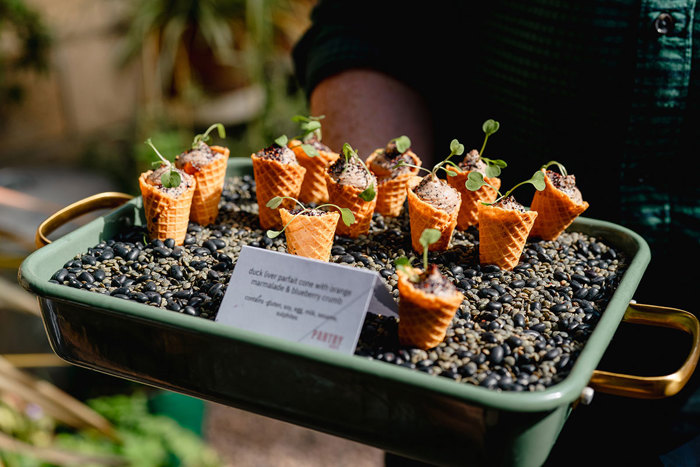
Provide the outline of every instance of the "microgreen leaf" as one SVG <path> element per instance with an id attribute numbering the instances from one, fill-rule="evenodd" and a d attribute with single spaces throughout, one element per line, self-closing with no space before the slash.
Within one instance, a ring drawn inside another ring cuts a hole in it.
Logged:
<path id="1" fill-rule="evenodd" d="M 266 234 L 268 238 L 274 239 L 275 238 L 279 236 L 282 232 L 283 231 L 271 230 L 267 230 Z"/>
<path id="2" fill-rule="evenodd" d="M 305 154 L 310 157 L 315 157 L 319 156 L 319 152 L 318 151 L 313 145 L 309 144 L 302 144 L 301 147 Z"/>
<path id="3" fill-rule="evenodd" d="M 498 131 L 500 127 L 500 123 L 492 119 L 487 119 L 482 125 L 482 129 L 485 134 L 484 142 L 479 153 L 482 157 L 486 146 L 486 143 L 490 135 L 491 135 Z"/>
<path id="4" fill-rule="evenodd" d="M 446 164 L 451 162 L 448 160 L 454 155 L 460 155 L 464 152 L 464 147 L 457 139 L 453 139 L 450 144 L 450 153 L 444 160 L 440 162 L 435 165 L 430 173 L 434 176 L 441 167 Z"/>
<path id="5" fill-rule="evenodd" d="M 164 158 L 153 144 L 150 138 L 145 141 L 154 151 L 161 160 L 162 161 L 161 165 L 164 164 L 169 167 L 169 170 L 165 172 L 161 175 L 161 183 L 163 187 L 168 188 L 174 188 L 179 186 L 182 180 L 180 175 L 175 169 L 171 162 Z"/>
<path id="6" fill-rule="evenodd" d="M 485 162 L 487 165 L 485 172 L 487 177 L 491 178 L 498 177 L 501 173 L 501 169 L 507 167 L 507 163 L 500 159 L 494 160 L 483 157 L 480 159 Z"/>
<path id="7" fill-rule="evenodd" d="M 349 143 L 344 143 L 342 148 L 342 152 L 345 157 L 347 163 L 353 156 L 357 155 L 357 153 L 356 152 Z"/>
<path id="8" fill-rule="evenodd" d="M 360 198 L 367 202 L 371 201 L 375 198 L 376 194 L 374 183 L 373 183 L 369 185 L 369 187 L 359 194 Z"/>
<path id="9" fill-rule="evenodd" d="M 441 233 L 438 229 L 426 228 L 422 233 L 419 240 L 420 244 L 427 248 L 430 245 L 438 241 L 441 237 Z"/>
<path id="10" fill-rule="evenodd" d="M 500 126 L 499 122 L 492 119 L 487 119 L 482 125 L 482 129 L 486 136 L 489 136 L 493 134 L 499 130 Z"/>
<path id="11" fill-rule="evenodd" d="M 543 191 L 546 187 L 545 178 L 545 174 L 541 171 L 536 171 L 533 175 L 530 181 L 530 183 L 539 191 Z"/>
<path id="12" fill-rule="evenodd" d="M 346 226 L 349 226 L 355 223 L 356 221 L 354 214 L 350 209 L 346 208 L 339 208 L 341 214 L 342 220 Z"/>
<path id="13" fill-rule="evenodd" d="M 465 184 L 466 188 L 471 191 L 476 191 L 486 184 L 483 175 L 479 172 L 475 171 L 471 171 L 468 175 Z"/>
<path id="14" fill-rule="evenodd" d="M 285 147 L 287 145 L 288 141 L 288 137 L 286 135 L 282 135 L 277 138 L 274 141 L 277 145 L 281 147 Z"/>
<path id="15" fill-rule="evenodd" d="M 396 145 L 397 150 L 402 154 L 407 151 L 410 147 L 411 143 L 410 139 L 407 136 L 403 135 L 401 136 L 396 138 L 392 140 Z"/>
<path id="16" fill-rule="evenodd" d="M 210 138 L 209 133 L 215 129 L 217 129 L 220 138 L 225 138 L 225 129 L 222 123 L 217 123 L 210 126 L 203 134 L 199 134 L 194 137 L 192 145 L 192 149 L 196 147 L 200 141 L 207 142 Z"/>
<path id="17" fill-rule="evenodd" d="M 425 228 L 420 236 L 419 243 L 424 247 L 423 256 L 423 261 L 424 271 L 426 271 L 428 267 L 428 252 L 430 244 L 436 243 L 440 239 L 442 234 L 438 229 Z"/>
<path id="18" fill-rule="evenodd" d="M 408 279 L 413 282 L 418 282 L 419 278 L 419 275 L 415 273 L 412 267 L 412 262 L 414 258 L 410 259 L 404 256 L 401 256 L 394 261 L 394 265 L 396 269 L 403 272 L 408 275 Z"/>
<path id="19" fill-rule="evenodd" d="M 451 152 L 450 158 L 453 155 L 462 155 L 464 151 L 464 145 L 460 143 L 457 139 L 453 139 L 450 144 L 450 148 Z"/>
<path id="20" fill-rule="evenodd" d="M 552 165 L 556 165 L 563 176 L 567 176 L 568 174 L 566 168 L 560 163 L 556 161 L 549 161 L 548 163 L 544 164 L 541 168 L 546 170 Z"/>
<path id="21" fill-rule="evenodd" d="M 270 208 L 271 209 L 277 209 L 281 204 L 284 198 L 279 196 L 277 196 L 272 198 L 267 202 L 266 207 Z"/>
<path id="22" fill-rule="evenodd" d="M 176 170 L 170 170 L 165 172 L 161 176 L 161 181 L 162 185 L 166 188 L 175 188 L 179 186 L 181 182 L 181 176 Z"/>
<path id="23" fill-rule="evenodd" d="M 305 131 L 306 133 L 310 133 L 321 128 L 321 124 L 319 121 L 311 120 L 313 121 L 304 122 L 300 124 L 301 129 Z"/>

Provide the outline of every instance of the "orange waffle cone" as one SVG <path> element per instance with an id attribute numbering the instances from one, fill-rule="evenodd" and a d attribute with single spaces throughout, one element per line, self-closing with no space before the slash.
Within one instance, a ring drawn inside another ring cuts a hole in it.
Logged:
<path id="1" fill-rule="evenodd" d="M 377 200 L 377 196 L 371 201 L 365 201 L 358 196 L 363 191 L 353 186 L 337 184 L 327 172 L 325 175 L 329 194 L 329 202 L 336 205 L 341 208 L 347 208 L 352 211 L 355 217 L 355 222 L 348 227 L 342 222 L 337 222 L 336 234 L 344 237 L 356 238 L 361 235 L 368 233 L 374 211 L 376 206 Z"/>
<path id="2" fill-rule="evenodd" d="M 588 202 L 584 201 L 580 204 L 575 203 L 568 195 L 554 186 L 548 176 L 545 176 L 545 182 L 546 186 L 544 190 L 535 192 L 531 206 L 531 210 L 536 211 L 538 215 L 529 236 L 540 238 L 544 240 L 554 240 L 582 213 L 589 207 Z"/>
<path id="3" fill-rule="evenodd" d="M 185 164 L 182 170 L 194 177 L 197 183 L 195 192 L 194 192 L 190 214 L 190 219 L 198 224 L 206 226 L 214 222 L 218 214 L 220 197 L 222 192 L 226 173 L 228 159 L 230 152 L 228 148 L 217 146 L 211 146 L 211 150 L 223 155 L 204 167 L 198 168 L 189 163 Z"/>
<path id="4" fill-rule="evenodd" d="M 479 226 L 479 255 L 481 264 L 497 264 L 501 269 L 512 270 L 518 263 L 529 233 L 538 214 L 535 210 L 522 212 L 479 204 L 478 208 Z"/>
<path id="5" fill-rule="evenodd" d="M 308 156 L 301 147 L 302 142 L 298 140 L 292 140 L 289 144 L 290 149 L 294 151 L 298 161 L 306 170 L 299 194 L 299 200 L 304 203 L 315 203 L 319 204 L 328 202 L 328 192 L 325 177 L 325 172 L 328 166 L 335 162 L 338 158 L 339 154 L 334 152 L 320 151 L 318 156 L 312 157 Z"/>
<path id="6" fill-rule="evenodd" d="M 262 229 L 280 229 L 282 225 L 278 209 L 271 209 L 266 206 L 269 200 L 277 196 L 287 196 L 297 199 L 306 170 L 300 164 L 284 164 L 274 160 L 265 159 L 253 154 L 251 157 L 253 162 L 254 176 L 256 184 L 256 194 L 259 210 L 259 219 Z M 288 209 L 294 206 L 294 201 L 285 198 L 280 206 Z"/>
<path id="7" fill-rule="evenodd" d="M 325 261 L 329 260 L 334 239 L 336 227 L 338 223 L 340 216 L 339 212 L 327 212 L 320 216 L 313 216 L 299 215 L 295 217 L 286 209 L 280 209 L 280 214 L 283 224 L 287 226 L 285 232 L 287 243 L 287 251 L 291 254 Z"/>
<path id="8" fill-rule="evenodd" d="M 436 208 L 420 199 L 412 190 L 407 190 L 412 247 L 416 252 L 423 253 L 423 247 L 420 243 L 420 238 L 423 232 L 426 228 L 437 229 L 442 233 L 440 239 L 429 246 L 429 251 L 441 251 L 446 250 L 449 246 L 452 235 L 457 223 L 457 218 L 459 209 L 455 209 L 451 214 Z"/>
<path id="9" fill-rule="evenodd" d="M 447 180 L 449 184 L 460 192 L 462 200 L 457 220 L 457 229 L 462 230 L 466 230 L 469 226 L 478 226 L 478 205 L 482 202 L 493 202 L 498 196 L 497 190 L 501 187 L 501 180 L 496 177 L 483 179 L 497 189 L 495 190 L 485 185 L 476 191 L 468 190 L 465 185 L 468 175 L 471 171 L 462 171 L 453 176 L 448 176 Z M 445 169 L 454 171 L 453 167 L 447 167 Z"/>
<path id="10" fill-rule="evenodd" d="M 451 297 L 442 297 L 430 294 L 415 288 L 404 271 L 398 270 L 398 279 L 399 298 L 398 309 L 399 319 L 398 330 L 399 340 L 402 345 L 411 346 L 426 350 L 435 347 L 443 341 L 447 330 L 456 312 L 464 298 L 463 294 L 457 291 Z M 419 274 L 418 269 L 413 270 Z"/>
<path id="11" fill-rule="evenodd" d="M 377 179 L 377 204 L 375 210 L 384 216 L 393 217 L 399 216 L 403 208 L 407 194 L 407 189 L 409 182 L 416 174 L 419 170 L 415 168 L 394 178 L 390 177 L 391 171 L 383 172 L 376 166 L 372 167 L 372 161 L 380 154 L 381 149 L 376 150 L 367 158 L 366 165 L 371 168 Z M 408 154 L 412 157 L 414 165 L 421 165 L 420 159 L 413 153 L 409 151 Z"/>
<path id="12" fill-rule="evenodd" d="M 147 178 L 152 171 L 148 171 L 140 174 L 139 181 L 140 189 L 142 194 L 144 210 L 150 240 L 158 239 L 163 240 L 173 238 L 178 246 L 183 244 L 187 231 L 192 200 L 196 185 L 194 178 L 190 187 L 176 198 L 161 191 L 155 186 L 147 182 Z"/>

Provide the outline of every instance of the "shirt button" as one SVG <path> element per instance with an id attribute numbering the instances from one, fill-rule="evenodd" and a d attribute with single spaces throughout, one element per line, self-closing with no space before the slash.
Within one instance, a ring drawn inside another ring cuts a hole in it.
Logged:
<path id="1" fill-rule="evenodd" d="M 675 24 L 674 18 L 668 13 L 662 13 L 653 21 L 653 26 L 656 32 L 660 35 L 665 35 L 672 31 Z"/>

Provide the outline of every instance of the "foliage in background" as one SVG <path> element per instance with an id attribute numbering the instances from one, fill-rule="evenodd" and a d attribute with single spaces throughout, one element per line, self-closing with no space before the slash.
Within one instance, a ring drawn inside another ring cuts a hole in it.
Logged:
<path id="1" fill-rule="evenodd" d="M 23 0 L 0 0 L 0 118 L 4 113 L 11 104 L 21 101 L 23 94 L 22 85 L 17 81 L 16 73 L 27 70 L 45 72 L 48 68 L 48 54 L 51 42 L 50 34 L 37 12 L 27 6 Z"/>
<path id="2" fill-rule="evenodd" d="M 118 456 L 126 460 L 125 465 L 133 467 L 152 467 L 178 465 L 185 467 L 217 467 L 223 464 L 218 454 L 194 433 L 182 427 L 171 418 L 149 412 L 147 396 L 139 391 L 131 395 L 108 396 L 89 400 L 87 404 L 113 424 L 121 441 L 112 441 L 90 430 L 74 432 L 56 430 L 54 422 L 43 414 L 23 412 L 0 400 L 0 431 L 32 445 L 53 447 L 77 454 L 107 456 Z M 7 467 L 47 467 L 52 466 L 29 455 L 0 451 L 0 466 L 4 462 Z"/>
<path id="3" fill-rule="evenodd" d="M 291 47 L 306 27 L 314 0 L 154 0 L 149 2 L 135 2 L 130 14 L 124 21 L 128 26 L 124 38 L 122 64 L 138 59 L 143 67 L 144 90 L 153 90 L 144 96 L 145 101 L 131 125 L 98 137 L 83 157 L 84 166 L 103 170 L 112 175 L 124 191 L 138 194 L 137 178 L 140 171 L 149 169 L 154 156 L 143 142 L 150 137 L 166 157 L 172 158 L 184 150 L 194 135 L 203 131 L 211 122 L 195 122 L 192 117 L 197 109 L 214 102 L 227 92 L 245 88 L 260 88 L 264 97 L 260 108 L 252 109 L 244 121 L 228 121 L 218 118 L 226 127 L 227 138 L 216 143 L 228 146 L 232 157 L 245 157 L 270 144 L 279 134 L 295 131 L 292 115 L 308 114 L 305 96 L 296 83 L 291 64 Z M 173 107 L 186 112 L 175 113 Z"/>

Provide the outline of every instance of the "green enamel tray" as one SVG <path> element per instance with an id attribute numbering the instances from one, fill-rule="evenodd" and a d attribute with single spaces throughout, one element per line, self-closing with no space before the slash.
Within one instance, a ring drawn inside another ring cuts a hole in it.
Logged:
<path id="1" fill-rule="evenodd" d="M 631 259 L 629 267 L 569 375 L 561 382 L 541 392 L 499 392 L 438 377 L 367 358 L 326 351 L 225 326 L 209 320 L 156 309 L 146 305 L 50 283 L 50 276 L 71 258 L 128 226 L 144 224 L 140 196 L 99 218 L 32 253 L 21 265 L 18 278 L 23 287 L 38 296 L 47 336 L 55 353 L 67 362 L 107 374 L 261 414 L 371 445 L 400 455 L 440 465 L 542 465 L 572 409 L 592 389 L 646 397 L 662 397 L 680 389 L 647 379 L 611 375 L 595 371 L 620 322 L 641 313 L 669 316 L 678 310 L 652 310 L 628 305 L 651 257 L 648 246 L 639 235 L 616 224 L 580 217 L 570 229 L 601 237 Z M 697 320 L 684 317 L 691 323 L 678 326 L 695 336 L 695 344 L 682 372 L 692 372 L 697 361 Z M 253 174 L 250 159 L 230 159 L 228 175 Z"/>

